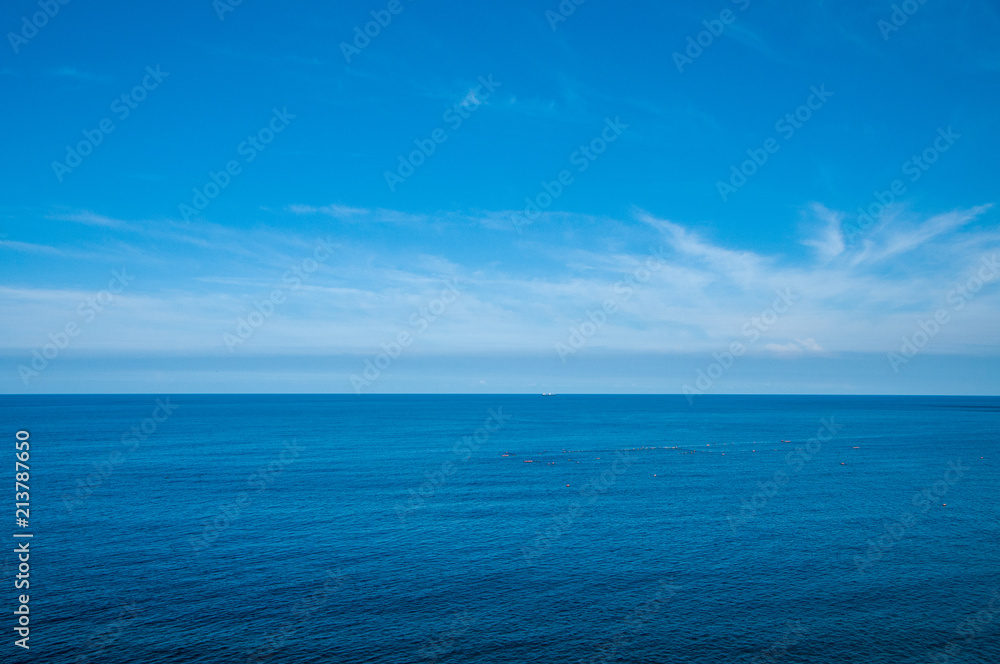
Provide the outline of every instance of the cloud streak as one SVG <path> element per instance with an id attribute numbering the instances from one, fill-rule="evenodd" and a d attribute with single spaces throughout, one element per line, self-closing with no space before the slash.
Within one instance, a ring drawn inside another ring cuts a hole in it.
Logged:
<path id="1" fill-rule="evenodd" d="M 986 254 L 1000 249 L 997 232 L 982 227 L 992 206 L 982 205 L 923 217 L 900 210 L 856 246 L 847 246 L 839 229 L 845 214 L 816 203 L 804 210 L 805 226 L 800 243 L 812 252 L 775 255 L 730 248 L 680 223 L 637 210 L 632 219 L 606 220 L 584 217 L 570 220 L 604 231 L 569 243 L 562 234 L 539 235 L 528 242 L 493 226 L 506 212 L 418 214 L 343 206 L 289 206 L 286 213 L 316 220 L 368 220 L 404 224 L 414 235 L 389 253 L 376 237 L 361 231 L 339 237 L 335 253 L 240 352 L 251 353 L 365 353 L 406 328 L 406 317 L 452 278 L 462 285 L 463 296 L 421 341 L 419 352 L 455 353 L 548 352 L 587 311 L 607 299 L 620 300 L 621 310 L 588 344 L 607 351 L 699 354 L 727 347 L 750 316 L 766 307 L 778 289 L 792 289 L 801 301 L 763 336 L 755 352 L 790 355 L 883 351 L 921 313 L 941 305 L 949 289 Z M 296 261 L 307 255 L 313 239 L 307 230 L 293 234 L 265 226 L 236 230 L 206 223 L 137 222 L 80 212 L 56 217 L 77 223 L 90 244 L 104 235 L 130 236 L 130 244 L 108 245 L 107 253 L 89 258 L 103 269 L 127 264 L 138 277 L 105 326 L 95 326 L 78 348 L 220 353 L 222 333 Z M 15 284 L 0 290 L 0 313 L 11 318 L 29 310 L 22 325 L 5 327 L 0 336 L 0 348 L 29 349 L 68 316 L 87 288 L 79 279 L 71 292 L 53 285 Z M 983 353 L 983 341 L 997 325 L 998 294 L 984 289 L 959 326 L 951 326 L 938 342 L 941 352 Z M 20 253 L 27 274 L 43 274 L 46 261 L 61 258 L 58 247 L 6 239 L 0 251 Z M 620 285 L 653 251 L 661 253 L 666 263 L 624 299 Z M 623 240 L 618 228 L 630 228 L 632 235 Z M 449 234 L 449 244 L 438 242 L 444 231 Z M 91 287 L 101 288 L 99 275 Z"/>

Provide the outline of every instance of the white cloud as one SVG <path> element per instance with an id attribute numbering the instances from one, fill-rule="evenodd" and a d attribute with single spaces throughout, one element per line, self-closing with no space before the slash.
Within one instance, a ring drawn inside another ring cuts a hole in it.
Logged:
<path id="1" fill-rule="evenodd" d="M 821 259 L 828 260 L 840 255 L 846 249 L 842 230 L 843 214 L 829 209 L 818 203 L 813 203 L 809 209 L 822 224 L 816 237 L 803 240 L 802 244 L 813 247 Z"/>
<path id="2" fill-rule="evenodd" d="M 796 342 L 805 350 L 816 352 L 820 352 L 824 349 L 812 338 L 808 338 L 804 339 L 796 339 Z"/>
<path id="3" fill-rule="evenodd" d="M 636 212 L 643 225 L 562 213 L 543 218 L 526 236 L 490 229 L 503 212 L 422 214 L 332 206 L 292 206 L 289 212 L 414 223 L 414 245 L 389 248 L 353 223 L 337 235 L 337 254 L 291 294 L 246 352 L 288 351 L 365 352 L 407 328 L 410 315 L 437 295 L 445 278 L 456 278 L 463 295 L 419 342 L 421 352 L 548 351 L 608 299 L 619 307 L 590 342 L 591 347 L 626 351 L 711 353 L 743 339 L 742 326 L 772 305 L 776 290 L 792 289 L 798 300 L 761 335 L 757 348 L 773 353 L 792 354 L 886 351 L 923 316 L 947 304 L 947 292 L 977 266 L 981 255 L 1000 246 L 998 233 L 969 227 L 988 209 L 987 205 L 923 218 L 899 213 L 897 227 L 885 227 L 872 234 L 870 247 L 840 247 L 831 229 L 841 213 L 816 205 L 810 216 L 821 230 L 807 258 L 733 250 L 677 223 Z M 134 234 L 134 245 L 109 244 L 100 269 L 129 265 L 139 275 L 113 318 L 121 327 L 110 326 L 79 340 L 80 347 L 161 347 L 194 350 L 218 348 L 222 335 L 313 248 L 313 234 L 263 226 L 239 229 L 204 223 L 132 222 L 86 213 L 64 216 L 99 236 Z M 72 311 L 85 291 L 57 297 L 58 289 L 24 286 L 0 292 L 8 313 L 35 312 L 0 333 L 0 347 L 31 347 Z M 982 351 L 984 340 L 995 334 L 1000 289 L 988 284 L 962 313 L 962 325 L 952 325 L 934 341 L 941 349 Z M 0 246 L 23 251 L 29 274 L 46 275 L 46 262 L 62 248 L 32 249 L 32 243 L 10 241 Z M 649 257 L 653 247 L 666 261 L 637 283 L 633 276 Z M 74 287 L 100 289 L 104 284 L 74 277 Z"/>
<path id="4" fill-rule="evenodd" d="M 958 210 L 936 215 L 922 222 L 907 223 L 897 219 L 894 223 L 885 227 L 884 238 L 881 247 L 868 260 L 879 261 L 911 251 L 923 245 L 932 239 L 960 228 L 972 222 L 992 208 L 991 203 L 964 210 Z"/>

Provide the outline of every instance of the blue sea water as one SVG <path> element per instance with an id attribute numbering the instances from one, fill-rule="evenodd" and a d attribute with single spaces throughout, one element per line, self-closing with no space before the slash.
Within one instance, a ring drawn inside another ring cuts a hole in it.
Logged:
<path id="1" fill-rule="evenodd" d="M 75 662 L 462 662 L 758 662 L 821 663 L 1000 662 L 1000 398 L 703 396 L 692 404 L 677 396 L 149 396 L 0 396 L 8 454 L 13 455 L 16 430 L 30 431 L 31 544 L 30 591 L 12 590 L 16 555 L 4 553 L 4 661 Z M 15 597 L 30 592 L 31 651 L 13 647 Z"/>

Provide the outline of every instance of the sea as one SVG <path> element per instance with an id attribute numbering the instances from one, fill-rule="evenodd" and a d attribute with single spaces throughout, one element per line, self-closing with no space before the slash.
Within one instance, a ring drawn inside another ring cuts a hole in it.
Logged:
<path id="1" fill-rule="evenodd" d="M 8 494 L 2 618 L 3 662 L 118 663 L 254 662 L 419 663 L 862 663 L 1000 663 L 1000 397 L 783 396 L 557 395 L 85 395 L 0 397 L 9 491 L 14 489 L 16 443 L 28 442 L 25 482 L 31 518 L 15 521 L 15 495 Z M 14 549 L 29 542 L 28 587 L 14 588 L 23 568 Z M 28 650 L 18 645 L 21 596 L 27 596 Z"/>

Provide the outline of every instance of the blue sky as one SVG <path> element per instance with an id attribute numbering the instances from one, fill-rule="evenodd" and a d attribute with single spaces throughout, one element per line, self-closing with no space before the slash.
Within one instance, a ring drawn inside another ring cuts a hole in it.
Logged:
<path id="1" fill-rule="evenodd" d="M 165 5 L 69 2 L 41 19 L 39 3 L 17 0 L 4 10 L 1 71 L 6 133 L 0 205 L 0 351 L 2 392 L 308 391 L 555 392 L 741 392 L 998 393 L 998 223 L 1000 55 L 998 8 L 984 1 L 913 4 L 895 14 L 892 2 L 806 2 L 779 7 L 753 0 L 679 3 L 563 2 L 538 2 L 261 3 L 181 2 Z"/>

